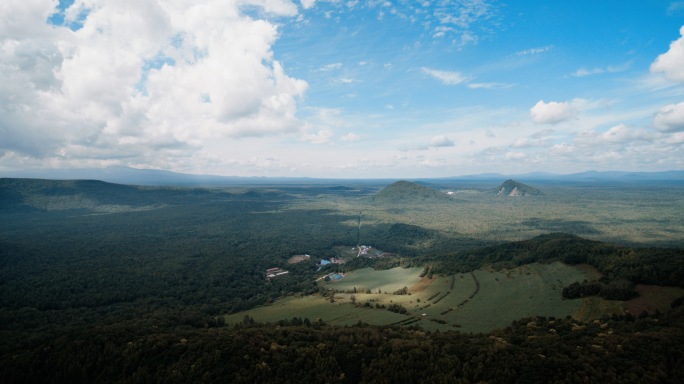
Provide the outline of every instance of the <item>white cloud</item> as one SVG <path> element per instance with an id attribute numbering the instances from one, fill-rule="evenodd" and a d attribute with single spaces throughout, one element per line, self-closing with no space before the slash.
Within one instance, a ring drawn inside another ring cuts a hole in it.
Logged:
<path id="1" fill-rule="evenodd" d="M 0 23 L 0 149 L 4 151 L 57 161 L 123 159 L 129 164 L 146 161 L 150 148 L 168 152 L 167 158 L 190 157 L 207 143 L 224 138 L 267 135 L 296 131 L 301 124 L 296 117 L 298 99 L 304 95 L 308 83 L 288 76 L 280 63 L 274 60 L 271 48 L 277 38 L 276 26 L 267 20 L 257 20 L 240 13 L 243 5 L 257 6 L 265 15 L 294 16 L 298 10 L 290 0 L 263 0 L 211 1 L 202 3 L 143 0 L 77 0 L 64 12 L 67 20 L 79 19 L 83 27 L 74 30 L 61 26 L 49 26 L 46 21 L 55 3 L 24 0 L 5 0 L 0 5 L 0 15 L 12 14 L 12 23 Z M 156 158 L 165 158 L 165 153 L 158 153 Z"/>
<path id="2" fill-rule="evenodd" d="M 556 124 L 574 118 L 577 114 L 576 108 L 569 102 L 551 102 L 547 103 L 541 100 L 531 108 L 530 113 L 533 122 L 537 124 Z"/>
<path id="3" fill-rule="evenodd" d="M 430 142 L 430 146 L 433 147 L 450 147 L 455 145 L 454 141 L 448 138 L 447 136 L 443 135 L 439 135 L 431 138 Z"/>
<path id="4" fill-rule="evenodd" d="M 561 155 L 573 153 L 575 151 L 575 147 L 566 143 L 559 143 L 561 144 L 556 144 L 552 146 L 550 150 L 551 154 L 557 154 Z"/>
<path id="5" fill-rule="evenodd" d="M 423 73 L 428 75 L 438 80 L 446 85 L 457 85 L 465 82 L 469 79 L 458 72 L 446 71 L 434 69 L 423 67 L 421 69 Z"/>
<path id="6" fill-rule="evenodd" d="M 258 7 L 268 14 L 279 16 L 293 16 L 297 15 L 298 11 L 296 5 L 292 1 L 288 0 L 236 0 L 237 6 L 245 5 L 254 6 Z"/>
<path id="7" fill-rule="evenodd" d="M 336 70 L 340 69 L 342 67 L 342 63 L 341 63 L 337 62 L 339 63 L 334 63 L 328 64 L 320 68 L 319 71 L 323 71 L 324 72 Z"/>
<path id="8" fill-rule="evenodd" d="M 553 45 L 548 45 L 548 46 L 532 48 L 529 49 L 516 52 L 516 55 L 521 56 L 534 55 L 544 53 L 549 51 L 553 49 Z"/>
<path id="9" fill-rule="evenodd" d="M 485 83 L 472 83 L 468 84 L 468 87 L 472 89 L 505 89 L 513 87 L 513 85 L 511 84 L 492 82 L 489 82 Z"/>
<path id="10" fill-rule="evenodd" d="M 599 135 L 601 141 L 609 143 L 627 143 L 632 142 L 636 140 L 648 139 L 648 136 L 642 132 L 632 130 L 627 126 L 623 124 L 619 124 L 611 128 Z"/>
<path id="11" fill-rule="evenodd" d="M 684 131 L 684 102 L 668 105 L 660 109 L 655 115 L 653 122 L 654 127 L 661 132 L 680 132 Z"/>
<path id="12" fill-rule="evenodd" d="M 683 144 L 684 142 L 684 132 L 676 132 L 666 139 L 667 144 Z"/>
<path id="13" fill-rule="evenodd" d="M 617 73 L 625 71 L 630 68 L 631 64 L 631 60 L 627 62 L 620 65 L 603 67 L 598 67 L 591 69 L 581 68 L 574 72 L 572 76 L 579 77 L 583 77 L 602 74 L 607 73 Z"/>
<path id="14" fill-rule="evenodd" d="M 480 20 L 492 18 L 494 11 L 490 3 L 484 0 L 462 0 L 457 2 L 457 4 L 449 4 L 450 6 L 439 7 L 435 12 L 435 15 L 442 24 L 452 24 L 464 29 L 468 29 L 475 23 Z M 448 3 L 452 2 L 444 2 Z"/>
<path id="15" fill-rule="evenodd" d="M 48 19 L 49 15 L 53 13 L 55 6 L 53 2 L 37 0 L 14 1 L 6 0 L 0 3 L 0 36 L 3 40 L 8 39 L 26 39 L 47 36 L 51 31 L 44 21 Z"/>
<path id="16" fill-rule="evenodd" d="M 354 133 L 349 133 L 341 137 L 341 140 L 347 142 L 353 142 L 357 141 L 361 139 L 361 136 Z"/>
<path id="17" fill-rule="evenodd" d="M 303 8 L 305 9 L 309 9 L 313 7 L 315 5 L 316 1 L 317 0 L 300 0 L 300 2 Z"/>
<path id="18" fill-rule="evenodd" d="M 684 25 L 680 29 L 680 38 L 672 42 L 668 51 L 658 56 L 654 62 L 652 63 L 650 68 L 651 72 L 661 72 L 670 80 L 678 82 L 684 82 Z"/>

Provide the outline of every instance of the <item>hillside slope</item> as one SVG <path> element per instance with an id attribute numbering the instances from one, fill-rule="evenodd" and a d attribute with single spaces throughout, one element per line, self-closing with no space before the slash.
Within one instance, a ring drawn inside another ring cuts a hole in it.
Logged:
<path id="1" fill-rule="evenodd" d="M 533 187 L 526 184 L 521 183 L 512 179 L 508 179 L 497 188 L 497 194 L 499 195 L 516 197 L 519 196 L 533 196 L 542 195 L 541 191 Z"/>
<path id="2" fill-rule="evenodd" d="M 398 181 L 383 189 L 375 195 L 373 199 L 375 203 L 384 204 L 404 204 L 427 203 L 441 203 L 454 201 L 446 194 L 435 189 L 423 186 L 413 182 L 403 181 Z"/>
<path id="3" fill-rule="evenodd" d="M 72 210 L 89 210 L 95 212 L 117 212 L 158 208 L 162 206 L 184 202 L 190 202 L 200 197 L 205 198 L 215 194 L 208 190 L 195 189 L 161 188 L 144 187 L 114 184 L 96 180 L 54 180 L 1 178 L 0 183 L 0 212 L 6 213 L 15 212 L 55 211 Z"/>

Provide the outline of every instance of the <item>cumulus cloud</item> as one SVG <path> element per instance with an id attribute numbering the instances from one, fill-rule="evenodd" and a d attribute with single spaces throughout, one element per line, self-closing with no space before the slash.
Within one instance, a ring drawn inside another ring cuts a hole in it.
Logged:
<path id="1" fill-rule="evenodd" d="M 454 141 L 448 138 L 447 136 L 443 135 L 439 135 L 431 138 L 430 142 L 430 146 L 433 147 L 450 147 L 455 145 Z"/>
<path id="2" fill-rule="evenodd" d="M 684 82 L 684 25 L 680 29 L 680 33 L 681 37 L 671 43 L 668 51 L 658 56 L 654 62 L 652 63 L 650 68 L 651 72 L 662 72 L 667 79 L 678 82 Z"/>
<path id="3" fill-rule="evenodd" d="M 251 0 L 192 2 L 137 0 L 108 1 L 104 0 L 75 0 L 63 13 L 64 25 L 49 25 L 50 15 L 56 11 L 54 2 L 17 0 L 5 0 L 0 5 L 0 14 L 13 16 L 0 23 L 0 86 L 0 151 L 49 158 L 142 158 L 149 149 L 161 149 L 175 156 L 190 155 L 206 142 L 215 139 L 266 135 L 296 131 L 301 124 L 296 117 L 297 103 L 307 89 L 307 82 L 288 76 L 280 63 L 274 59 L 271 48 L 277 38 L 276 26 L 267 20 L 258 20 L 241 13 L 241 7 L 247 5 L 259 8 L 264 15 L 294 16 L 298 9 L 290 0 Z"/>
<path id="4" fill-rule="evenodd" d="M 465 82 L 469 79 L 467 77 L 458 72 L 440 70 L 423 67 L 421 69 L 423 73 L 429 76 L 438 80 L 446 85 L 457 85 Z"/>
<path id="5" fill-rule="evenodd" d="M 316 0 L 300 0 L 300 2 L 303 8 L 306 9 L 312 8 L 315 4 Z"/>
<path id="6" fill-rule="evenodd" d="M 555 144 L 551 147 L 550 152 L 551 154 L 562 155 L 573 153 L 575 151 L 575 147 L 566 143 L 558 143 L 560 144 Z"/>
<path id="7" fill-rule="evenodd" d="M 679 132 L 684 131 L 684 102 L 668 105 L 660 109 L 655 115 L 653 122 L 654 127 L 661 132 Z"/>
<path id="8" fill-rule="evenodd" d="M 648 135 L 647 135 L 642 131 L 636 131 L 623 124 L 618 125 L 614 126 L 599 135 L 600 139 L 604 142 L 611 143 L 625 143 L 632 142 L 636 140 L 644 140 L 648 139 Z"/>
<path id="9" fill-rule="evenodd" d="M 552 101 L 547 103 L 541 100 L 531 108 L 530 113 L 533 122 L 537 124 L 555 124 L 572 119 L 576 116 L 577 112 L 576 108 L 569 102 L 556 102 Z"/>

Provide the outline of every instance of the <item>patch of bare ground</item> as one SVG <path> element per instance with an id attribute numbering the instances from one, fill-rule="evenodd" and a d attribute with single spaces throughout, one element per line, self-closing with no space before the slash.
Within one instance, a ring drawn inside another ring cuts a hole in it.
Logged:
<path id="1" fill-rule="evenodd" d="M 668 287 L 652 285 L 648 285 L 639 284 L 635 288 L 639 295 L 639 296 L 624 303 L 627 311 L 634 315 L 638 315 L 645 311 L 650 313 L 654 313 L 657 310 L 664 312 L 668 310 L 673 300 L 680 297 L 684 296 L 684 288 L 676 287 Z"/>
<path id="2" fill-rule="evenodd" d="M 427 276 L 423 276 L 420 281 L 409 288 L 408 291 L 410 294 L 421 292 L 434 282 L 438 278 L 428 278 Z"/>

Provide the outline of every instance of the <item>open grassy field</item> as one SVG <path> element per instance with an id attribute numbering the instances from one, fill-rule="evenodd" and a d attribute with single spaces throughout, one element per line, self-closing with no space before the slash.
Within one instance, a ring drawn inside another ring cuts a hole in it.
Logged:
<path id="1" fill-rule="evenodd" d="M 356 270 L 348 274 L 342 279 L 336 282 L 324 283 L 324 287 L 342 292 L 356 289 L 359 292 L 370 290 L 373 294 L 379 290 L 385 293 L 392 293 L 405 287 L 410 287 L 417 283 L 420 279 L 419 275 L 423 270 L 423 268 L 402 268 L 399 267 L 388 270 L 375 270 L 372 268 L 365 268 Z"/>
<path id="2" fill-rule="evenodd" d="M 573 315 L 581 306 L 581 300 L 562 300 L 561 291 L 563 287 L 573 282 L 582 280 L 586 278 L 585 274 L 579 269 L 558 262 L 550 264 L 532 264 L 505 271 L 488 271 L 478 270 L 473 273 L 480 285 L 480 289 L 467 303 L 442 316 L 448 323 L 459 325 L 462 331 L 469 332 L 484 332 L 492 329 L 504 327 L 516 319 L 529 316 L 547 316 L 563 317 L 567 315 Z M 460 298 L 453 300 L 448 300 L 449 304 L 460 302 Z"/>
<path id="3" fill-rule="evenodd" d="M 597 298 L 570 300 L 563 300 L 560 293 L 563 287 L 573 282 L 585 280 L 591 271 L 555 262 L 548 264 L 531 264 L 508 270 L 478 270 L 471 273 L 420 279 L 421 268 L 417 268 L 376 271 L 369 268 L 354 271 L 338 282 L 324 285 L 336 291 L 333 302 L 321 296 L 290 297 L 279 300 L 272 304 L 225 317 L 228 323 L 241 322 L 246 314 L 261 322 L 269 322 L 296 317 L 307 317 L 311 320 L 321 319 L 332 324 L 345 325 L 354 324 L 359 321 L 380 325 L 395 324 L 406 325 L 415 324 L 429 330 L 456 330 L 475 333 L 506 327 L 513 321 L 528 316 L 564 317 L 568 315 L 586 320 L 600 317 L 604 314 L 622 313 L 622 302 L 611 302 Z M 407 314 L 398 314 L 386 310 L 391 305 L 400 305 L 407 309 Z M 409 288 L 408 294 L 402 295 L 391 294 L 404 287 Z M 358 293 L 347 293 L 355 287 Z M 365 293 L 367 287 L 372 293 Z"/>
<path id="4" fill-rule="evenodd" d="M 344 301 L 332 303 L 327 299 L 318 295 L 299 297 L 286 297 L 266 306 L 262 306 L 251 310 L 226 316 L 226 323 L 231 324 L 242 322 L 245 315 L 249 315 L 258 322 L 274 322 L 295 317 L 302 318 L 309 318 L 312 322 L 320 318 L 327 323 L 337 325 L 353 325 L 359 321 L 376 325 L 383 325 L 398 322 L 406 319 L 407 315 L 402 315 L 385 310 L 356 306 Z"/>
<path id="5" fill-rule="evenodd" d="M 678 287 L 665 287 L 641 284 L 636 286 L 636 290 L 639 294 L 639 296 L 625 303 L 625 308 L 631 313 L 636 316 L 642 313 L 642 311 L 653 313 L 657 310 L 665 313 L 669 308 L 673 300 L 684 296 L 684 288 Z"/>

